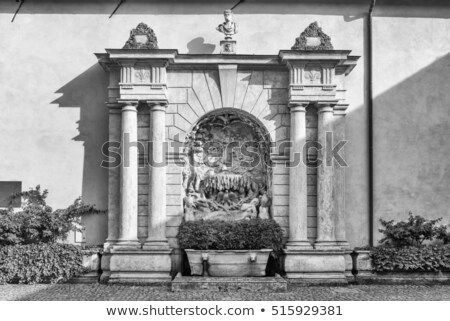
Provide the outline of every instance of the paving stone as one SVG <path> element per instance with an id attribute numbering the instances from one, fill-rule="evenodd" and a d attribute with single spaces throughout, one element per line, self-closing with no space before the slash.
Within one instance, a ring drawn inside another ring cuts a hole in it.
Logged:
<path id="1" fill-rule="evenodd" d="M 175 292 L 186 291 L 206 291 L 213 292 L 222 291 L 226 292 L 233 291 L 257 292 L 261 293 L 266 292 L 286 292 L 287 288 L 287 281 L 278 275 L 274 277 L 249 277 L 200 277 L 196 276 L 192 277 L 188 276 L 182 276 L 179 274 L 172 282 L 171 290 Z"/>
<path id="2" fill-rule="evenodd" d="M 0 300 L 37 301 L 63 301 L 67 300 L 78 301 L 118 300 L 123 301 L 141 301 L 145 300 L 158 301 L 217 301 L 228 300 L 251 301 L 299 301 L 356 301 L 367 300 L 372 301 L 379 300 L 384 301 L 441 300 L 450 300 L 450 285 L 350 285 L 346 287 L 318 286 L 296 286 L 291 284 L 286 293 L 265 293 L 240 291 L 224 292 L 200 291 L 172 292 L 168 286 L 145 286 L 90 284 L 39 284 L 35 285 L 0 285 Z"/>

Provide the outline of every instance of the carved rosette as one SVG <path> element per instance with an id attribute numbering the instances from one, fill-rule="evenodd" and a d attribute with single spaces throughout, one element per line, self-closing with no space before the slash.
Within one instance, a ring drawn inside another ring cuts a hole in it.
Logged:
<path id="1" fill-rule="evenodd" d="M 129 39 L 124 45 L 123 49 L 158 49 L 157 38 L 153 30 L 144 23 L 140 23 L 136 28 L 131 30 Z"/>
<path id="2" fill-rule="evenodd" d="M 320 27 L 318 26 L 317 22 L 313 22 L 304 30 L 296 40 L 295 44 L 290 48 L 293 50 L 333 50 L 333 46 L 332 46 L 330 37 L 324 33 Z"/>

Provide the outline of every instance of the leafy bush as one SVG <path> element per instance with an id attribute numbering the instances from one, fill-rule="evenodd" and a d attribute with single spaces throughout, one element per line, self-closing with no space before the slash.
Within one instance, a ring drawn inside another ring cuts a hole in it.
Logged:
<path id="1" fill-rule="evenodd" d="M 402 247 L 398 248 L 388 247 L 377 247 L 372 249 L 370 255 L 371 256 L 374 270 L 378 272 L 395 271 L 411 272 L 428 271 L 450 271 L 450 246 L 422 246 L 420 247 Z"/>
<path id="2" fill-rule="evenodd" d="M 442 241 L 443 241 L 444 244 L 450 244 L 450 232 L 447 232 L 447 228 L 446 226 L 443 226 L 439 227 L 438 231 L 437 235 L 438 234 L 436 238 Z"/>
<path id="3" fill-rule="evenodd" d="M 13 212 L 6 210 L 0 210 L 0 245 L 12 245 L 19 244 L 23 242 L 21 235 L 21 229 L 20 225 L 19 220 L 15 217 Z"/>
<path id="4" fill-rule="evenodd" d="M 236 250 L 269 248 L 277 251 L 282 248 L 282 230 L 278 223 L 272 220 L 251 219 L 231 222 L 227 222 L 215 220 L 207 221 L 195 221 L 183 222 L 180 226 L 178 236 L 180 247 L 184 249 L 209 250 Z"/>
<path id="5" fill-rule="evenodd" d="M 48 190 L 41 191 L 39 184 L 35 189 L 15 194 L 10 197 L 10 202 L 17 198 L 21 197 L 24 201 L 21 210 L 15 213 L 13 208 L 0 211 L 0 245 L 28 244 L 41 243 L 50 243 L 65 239 L 71 230 L 76 230 L 76 226 L 80 223 L 81 216 L 87 213 L 97 213 L 104 212 L 95 209 L 93 205 L 87 205 L 82 202 L 80 198 L 76 199 L 72 205 L 65 209 L 53 210 L 46 202 Z"/>
<path id="6" fill-rule="evenodd" d="M 98 254 L 103 255 L 103 251 L 104 249 L 102 245 L 91 245 L 89 246 L 85 246 L 81 247 L 81 252 L 83 255 L 87 255 Z"/>
<path id="7" fill-rule="evenodd" d="M 426 240 L 432 240 L 436 239 L 446 231 L 446 226 L 437 226 L 437 223 L 443 219 L 441 218 L 433 220 L 428 220 L 420 216 L 414 216 L 410 211 L 408 220 L 395 223 L 393 220 L 387 221 L 380 219 L 381 225 L 385 228 L 378 230 L 385 235 L 380 241 L 379 243 L 396 247 L 407 246 L 419 246 Z"/>
<path id="8" fill-rule="evenodd" d="M 82 257 L 80 249 L 74 246 L 65 244 L 42 244 L 37 244 L 6 246 L 0 246 L 0 284 L 9 283 L 54 283 L 66 281 L 76 275 L 82 272 Z"/>

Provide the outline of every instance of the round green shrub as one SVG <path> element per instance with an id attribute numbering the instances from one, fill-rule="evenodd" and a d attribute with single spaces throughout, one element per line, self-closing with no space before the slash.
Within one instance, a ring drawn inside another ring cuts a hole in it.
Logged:
<path id="1" fill-rule="evenodd" d="M 204 250 L 241 250 L 269 248 L 278 251 L 282 249 L 282 230 L 278 223 L 272 220 L 252 219 L 248 220 L 226 222 L 217 220 L 203 221 L 194 221 L 184 222 L 179 226 L 178 240 L 181 248 L 185 249 Z"/>
<path id="2" fill-rule="evenodd" d="M 0 246 L 0 284 L 9 283 L 24 283 L 28 284 L 37 283 L 56 283 L 66 281 L 82 272 L 82 255 L 81 250 L 77 247 L 72 245 L 56 243 L 52 244 L 41 243 L 39 244 L 15 245 L 11 246 Z"/>

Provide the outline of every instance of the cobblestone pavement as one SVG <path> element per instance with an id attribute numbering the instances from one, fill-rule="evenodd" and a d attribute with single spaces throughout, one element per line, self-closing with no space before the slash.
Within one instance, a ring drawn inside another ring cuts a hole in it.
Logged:
<path id="1" fill-rule="evenodd" d="M 60 301 L 93 301 L 97 300 L 108 301 L 193 301 L 197 300 L 204 301 L 215 301 L 230 300 L 247 301 L 273 300 L 282 301 L 286 300 L 305 301 L 321 301 L 325 300 L 334 301 L 340 300 L 344 301 L 349 300 L 357 301 L 366 300 L 379 300 L 383 301 L 404 300 L 450 300 L 450 285 L 351 285 L 344 287 L 320 286 L 301 287 L 292 285 L 287 293 L 229 292 L 210 292 L 206 291 L 178 292 L 173 292 L 167 287 L 119 285 L 85 284 L 59 284 L 53 285 L 40 284 L 36 285 L 0 285 L 0 300 L 37 301 L 55 300 Z"/>

